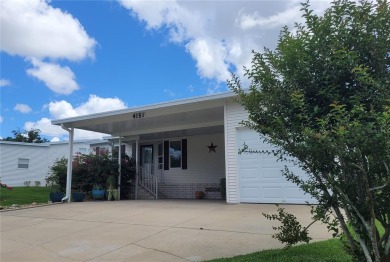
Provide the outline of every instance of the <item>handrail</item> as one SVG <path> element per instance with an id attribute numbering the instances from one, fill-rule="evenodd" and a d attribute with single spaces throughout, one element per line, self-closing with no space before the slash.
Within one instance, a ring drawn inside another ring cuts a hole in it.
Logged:
<path id="1" fill-rule="evenodd" d="M 158 198 L 158 180 L 157 176 L 153 175 L 152 172 L 152 167 L 150 166 L 146 168 L 144 168 L 141 166 L 139 167 L 138 184 L 142 186 L 153 195 L 154 195 L 157 200 Z"/>

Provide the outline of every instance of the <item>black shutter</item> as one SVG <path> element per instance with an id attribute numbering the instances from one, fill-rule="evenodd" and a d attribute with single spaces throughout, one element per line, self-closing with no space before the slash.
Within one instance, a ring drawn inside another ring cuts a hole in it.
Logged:
<path id="1" fill-rule="evenodd" d="M 164 141 L 164 170 L 169 170 L 169 141 Z"/>
<path id="2" fill-rule="evenodd" d="M 187 169 L 187 139 L 182 139 L 182 169 Z"/>

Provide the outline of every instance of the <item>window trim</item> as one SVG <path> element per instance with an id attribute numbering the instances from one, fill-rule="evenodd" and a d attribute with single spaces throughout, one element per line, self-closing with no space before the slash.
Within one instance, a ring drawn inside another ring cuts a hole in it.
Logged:
<path id="1" fill-rule="evenodd" d="M 29 169 L 29 159 L 27 158 L 18 158 L 18 169 Z"/>

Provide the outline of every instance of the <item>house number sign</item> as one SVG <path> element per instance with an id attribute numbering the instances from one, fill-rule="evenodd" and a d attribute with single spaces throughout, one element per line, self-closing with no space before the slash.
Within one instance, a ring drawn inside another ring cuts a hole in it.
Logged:
<path id="1" fill-rule="evenodd" d="M 137 112 L 139 113 L 134 113 L 133 116 L 134 119 L 144 118 L 145 116 L 145 112 Z"/>

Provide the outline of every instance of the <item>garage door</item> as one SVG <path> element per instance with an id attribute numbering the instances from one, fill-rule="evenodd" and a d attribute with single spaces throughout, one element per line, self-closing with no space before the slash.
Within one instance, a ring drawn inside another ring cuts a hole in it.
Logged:
<path id="1" fill-rule="evenodd" d="M 288 182 L 281 172 L 286 164 L 292 172 L 306 178 L 308 176 L 298 167 L 294 166 L 290 163 L 277 161 L 276 157 L 272 155 L 262 154 L 242 154 L 238 156 L 238 171 L 240 187 L 240 202 L 253 203 L 283 203 L 304 204 L 306 201 L 313 202 L 309 195 L 300 190 L 295 184 Z M 259 150 L 270 150 L 273 148 L 270 144 L 263 143 L 258 134 L 254 131 L 247 129 L 237 129 L 237 147 L 242 149 L 244 142 L 248 145 L 250 149 Z"/>

